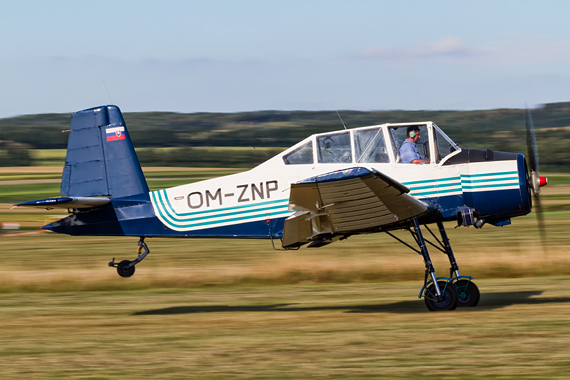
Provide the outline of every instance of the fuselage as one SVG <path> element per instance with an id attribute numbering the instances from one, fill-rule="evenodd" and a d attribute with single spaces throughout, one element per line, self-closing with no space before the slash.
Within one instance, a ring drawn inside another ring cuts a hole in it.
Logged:
<path id="1" fill-rule="evenodd" d="M 409 188 L 412 196 L 424 202 L 437 211 L 425 217 L 420 223 L 457 220 L 465 225 L 470 225 L 479 220 L 498 225 L 508 224 L 511 217 L 529 214 L 532 206 L 523 154 L 467 149 L 461 149 L 432 122 L 387 124 L 313 135 L 258 166 L 245 172 L 124 198 L 111 199 L 111 203 L 100 208 L 77 210 L 67 218 L 47 226 L 54 231 L 77 235 L 121 235 L 134 236 L 282 238 L 285 219 L 295 212 L 289 208 L 289 191 L 291 184 L 326 173 L 359 166 L 379 171 Z M 414 164 L 401 161 L 399 151 L 410 126 L 419 126 L 423 137 L 417 144 L 417 151 L 430 163 Z"/>

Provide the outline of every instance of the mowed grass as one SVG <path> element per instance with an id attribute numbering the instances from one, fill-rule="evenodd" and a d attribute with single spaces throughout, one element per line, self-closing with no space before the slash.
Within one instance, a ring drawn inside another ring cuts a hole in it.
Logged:
<path id="1" fill-rule="evenodd" d="M 544 193 L 550 210 L 545 215 L 547 244 L 541 243 L 534 214 L 514 219 L 511 227 L 455 228 L 453 223 L 445 224 L 462 274 L 474 276 L 482 294 L 479 307 L 431 314 L 417 297 L 423 283 L 424 267 L 421 257 L 384 234 L 357 236 L 317 249 L 301 249 L 297 251 L 273 251 L 268 240 L 202 240 L 147 238 L 151 252 L 129 279 L 120 278 L 108 264 L 109 260 L 135 259 L 137 238 L 73 237 L 38 231 L 37 227 L 62 211 L 9 210 L 10 204 L 0 205 L 0 220 L 18 222 L 27 227 L 16 234 L 0 235 L 2 262 L 0 272 L 0 378 L 15 379 L 45 378 L 130 379 L 150 378 L 165 379 L 384 379 L 486 379 L 504 378 L 523 379 L 566 378 L 570 370 L 570 252 L 570 211 L 557 211 L 570 197 L 567 185 L 549 184 Z M 438 276 L 448 276 L 449 263 L 442 252 L 429 248 Z M 181 178 L 198 178 L 200 173 L 192 171 Z M 399 231 L 397 235 L 411 243 L 409 234 Z M 24 192 L 34 183 L 21 185 Z M 7 189 L 0 183 L 0 195 Z"/>
<path id="2" fill-rule="evenodd" d="M 417 282 L 394 282 L 378 284 L 319 284 L 168 290 L 4 294 L 0 299 L 0 377 L 12 379 L 53 379 L 70 378 L 101 379 L 383 379 L 498 379 L 565 379 L 570 369 L 570 298 L 567 291 L 570 281 L 567 277 L 548 277 L 536 279 L 480 280 L 478 284 L 484 294 L 477 308 L 444 313 L 428 313 L 422 302 L 409 296 L 417 290 Z"/>
<path id="3" fill-rule="evenodd" d="M 215 286 L 259 286 L 313 283 L 317 284 L 374 283 L 415 280 L 418 292 L 423 282 L 424 266 L 420 256 L 384 234 L 355 236 L 318 249 L 303 248 L 297 251 L 273 251 L 269 240 L 215 239 L 183 239 L 147 238 L 150 254 L 137 268 L 135 276 L 127 281 L 118 277 L 114 269 L 106 266 L 115 257 L 117 261 L 136 258 L 136 237 L 75 237 L 28 229 L 21 235 L 0 235 L 3 262 L 0 268 L 0 293 L 71 291 L 79 290 L 96 291 L 140 290 L 161 288 L 176 289 L 201 288 Z M 557 275 L 570 275 L 569 237 L 567 233 L 570 223 L 568 211 L 547 214 L 547 245 L 542 247 L 534 216 L 517 219 L 514 225 L 502 228 L 487 226 L 480 230 L 463 228 L 453 229 L 453 223 L 447 223 L 448 233 L 462 273 L 481 278 L 510 278 Z M 438 275 L 447 277 L 449 264 L 446 256 L 432 247 L 430 251 Z M 396 235 L 410 243 L 414 242 L 408 233 L 401 231 Z M 21 215 L 33 218 L 38 214 Z M 22 223 L 30 226 L 35 222 Z"/>

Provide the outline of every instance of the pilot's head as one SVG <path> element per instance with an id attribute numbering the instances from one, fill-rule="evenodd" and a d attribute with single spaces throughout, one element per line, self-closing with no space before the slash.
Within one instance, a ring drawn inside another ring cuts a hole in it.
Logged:
<path id="1" fill-rule="evenodd" d="M 409 126 L 407 129 L 407 135 L 406 137 L 415 143 L 417 143 L 420 139 L 420 130 L 418 126 Z"/>

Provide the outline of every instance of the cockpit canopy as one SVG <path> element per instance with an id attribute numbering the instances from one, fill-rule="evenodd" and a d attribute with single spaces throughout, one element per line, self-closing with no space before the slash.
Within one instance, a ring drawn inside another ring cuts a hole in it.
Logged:
<path id="1" fill-rule="evenodd" d="M 282 154 L 283 162 L 288 165 L 311 164 L 361 164 L 365 163 L 396 164 L 404 163 L 400 154 L 400 148 L 407 138 L 417 133 L 419 137 L 414 148 L 423 158 L 433 164 L 442 164 L 453 154 L 461 150 L 435 123 L 429 122 L 415 123 L 387 124 L 315 135 L 308 138 Z"/>

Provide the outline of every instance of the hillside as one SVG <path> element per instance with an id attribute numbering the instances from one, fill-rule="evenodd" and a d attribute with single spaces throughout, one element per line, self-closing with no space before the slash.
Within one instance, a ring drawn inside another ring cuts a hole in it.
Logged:
<path id="1" fill-rule="evenodd" d="M 136 147 L 144 148 L 217 146 L 236 147 L 288 147 L 311 134 L 342 129 L 342 124 L 335 111 L 261 111 L 236 113 L 177 113 L 167 112 L 125 113 L 124 117 Z M 524 113 L 522 109 L 498 109 L 475 111 L 372 111 L 368 112 L 344 110 L 338 112 L 348 128 L 392 122 L 405 122 L 431 120 L 440 126 L 455 142 L 464 147 L 521 152 L 526 152 L 524 129 Z M 541 153 L 541 165 L 551 170 L 570 172 L 570 154 L 567 147 L 570 136 L 570 118 L 570 102 L 547 104 L 532 111 Z M 34 149 L 66 149 L 67 134 L 60 132 L 69 128 L 70 114 L 40 114 L 0 119 L 0 139 L 27 145 Z"/>

